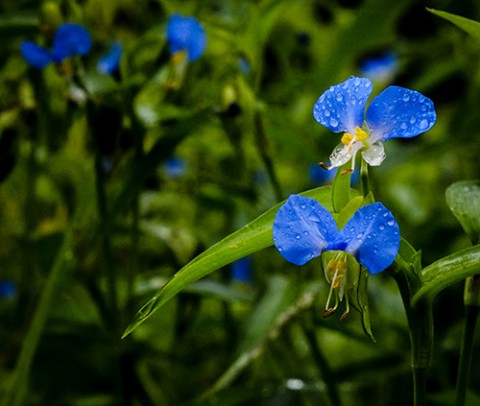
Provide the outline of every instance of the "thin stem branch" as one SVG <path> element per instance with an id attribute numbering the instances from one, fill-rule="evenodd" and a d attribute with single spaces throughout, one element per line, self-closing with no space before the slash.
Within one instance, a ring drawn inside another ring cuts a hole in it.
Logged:
<path id="1" fill-rule="evenodd" d="M 455 406 L 461 406 L 465 405 L 471 366 L 471 362 L 473 349 L 473 341 L 475 329 L 479 313 L 479 307 L 475 305 L 466 305 L 465 310 L 465 321 L 462 344 L 461 349 L 459 366 L 457 378 L 455 397 Z"/>

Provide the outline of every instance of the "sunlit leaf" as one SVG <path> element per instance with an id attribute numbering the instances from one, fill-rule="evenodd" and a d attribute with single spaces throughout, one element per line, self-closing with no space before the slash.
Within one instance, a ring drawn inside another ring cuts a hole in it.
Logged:
<path id="1" fill-rule="evenodd" d="M 458 220 L 474 245 L 480 242 L 480 181 L 462 181 L 452 184 L 446 191 L 446 198 L 449 208 Z"/>

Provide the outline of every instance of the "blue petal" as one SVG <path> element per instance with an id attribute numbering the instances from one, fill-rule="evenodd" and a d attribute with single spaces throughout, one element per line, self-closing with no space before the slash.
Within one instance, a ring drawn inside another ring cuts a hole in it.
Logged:
<path id="1" fill-rule="evenodd" d="M 395 73 L 398 67 L 398 59 L 395 53 L 391 52 L 388 52 L 376 58 L 372 58 L 364 61 L 361 66 L 361 70 L 362 74 L 373 80 L 380 80 L 378 81 L 386 80 L 392 77 Z"/>
<path id="2" fill-rule="evenodd" d="M 345 251 L 351 253 L 361 265 L 365 266 L 372 275 L 381 272 L 392 264 L 398 253 L 400 241 L 399 228 L 397 223 L 391 212 L 381 203 L 377 202 L 363 207 L 359 209 L 340 232 L 337 243 L 343 243 Z M 337 249 L 334 247 L 328 247 L 328 249 Z"/>
<path id="3" fill-rule="evenodd" d="M 114 73 L 118 68 L 120 61 L 122 53 L 122 48 L 120 43 L 116 42 L 111 46 L 110 51 L 99 58 L 97 65 L 97 70 L 103 73 L 110 74 Z"/>
<path id="4" fill-rule="evenodd" d="M 173 14 L 168 23 L 167 28 L 167 39 L 170 45 L 170 52 L 173 54 L 179 51 L 186 51 L 188 56 L 189 61 L 194 61 L 203 55 L 206 45 L 206 35 L 204 29 L 194 17 L 182 17 L 177 14 Z"/>
<path id="5" fill-rule="evenodd" d="M 231 268 L 232 272 L 231 276 L 233 281 L 244 283 L 248 283 L 252 281 L 252 261 L 250 257 L 244 257 L 232 263 Z"/>
<path id="6" fill-rule="evenodd" d="M 337 237 L 338 229 L 334 219 L 330 212 L 320 205 L 316 200 L 298 195 L 291 195 L 277 213 L 273 225 L 273 238 L 275 246 L 283 257 L 287 260 L 297 265 L 302 265 L 315 257 L 319 256 L 324 248 Z"/>
<path id="7" fill-rule="evenodd" d="M 42 69 L 51 62 L 53 61 L 51 53 L 46 49 L 32 42 L 28 41 L 24 41 L 21 45 L 21 52 L 24 58 L 29 65 L 38 69 Z"/>
<path id="8" fill-rule="evenodd" d="M 0 282 L 0 299 L 13 299 L 16 295 L 17 290 L 16 286 L 12 281 L 8 280 L 3 280 L 1 281 Z"/>
<path id="9" fill-rule="evenodd" d="M 55 61 L 60 62 L 69 57 L 77 55 L 83 55 L 89 52 L 92 45 L 92 41 L 89 33 L 84 27 L 78 24 L 66 23 L 59 27 L 55 34 L 52 54 Z"/>
<path id="10" fill-rule="evenodd" d="M 360 78 L 352 76 L 344 82 L 331 87 L 323 93 L 315 104 L 313 110 L 313 114 L 316 121 L 333 132 L 347 132 L 354 134 L 355 127 L 362 126 L 364 118 L 364 111 L 367 100 L 372 91 L 372 84 L 370 80 L 365 78 Z"/>
<path id="11" fill-rule="evenodd" d="M 408 138 L 416 136 L 428 130 L 435 124 L 436 118 L 436 113 L 432 101 L 427 97 L 416 91 L 396 86 L 390 86 L 373 99 L 373 100 L 367 111 L 366 120 L 369 127 L 372 138 L 378 141 L 385 141 L 391 138 Z"/>

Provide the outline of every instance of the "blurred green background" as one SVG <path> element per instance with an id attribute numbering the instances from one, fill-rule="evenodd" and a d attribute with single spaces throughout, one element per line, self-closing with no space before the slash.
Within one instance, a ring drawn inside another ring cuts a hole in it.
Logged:
<path id="1" fill-rule="evenodd" d="M 390 83 L 418 90 L 433 100 L 439 117 L 433 129 L 415 139 L 388 141 L 386 162 L 370 171 L 374 195 L 396 215 L 403 236 L 421 251 L 424 265 L 470 244 L 444 201 L 445 188 L 455 181 L 479 178 L 480 43 L 450 23 L 426 11 L 425 5 L 480 21 L 480 3 L 475 0 L 277 0 L 214 0 L 188 1 L 134 0 L 56 1 L 2 0 L 0 7 L 0 301 L 0 404 L 53 405 L 320 405 L 405 405 L 411 403 L 410 349 L 405 317 L 397 288 L 386 273 L 370 278 L 371 316 L 376 344 L 364 335 L 356 311 L 345 320 L 320 318 L 328 292 L 319 260 L 300 268 L 287 263 L 273 248 L 254 254 L 248 262 L 225 268 L 190 286 L 123 341 L 119 337 L 136 312 L 171 276 L 196 255 L 292 194 L 321 185 L 322 180 L 311 176 L 312 166 L 326 160 L 340 138 L 316 123 L 312 116 L 313 104 L 328 87 L 353 75 L 364 76 L 364 62 L 391 54 L 397 63 L 384 77 L 373 77 L 375 95 Z M 463 285 L 445 290 L 435 301 L 435 342 L 433 364 L 428 376 L 429 402 L 436 405 L 451 404 L 460 345 L 459 334 L 463 312 Z M 50 31 L 64 21 L 80 23 L 88 29 L 95 43 L 91 52 L 75 61 L 73 77 L 53 64 L 41 71 L 28 67 L 20 52 L 20 43 L 26 39 L 47 45 Z M 195 16 L 207 31 L 206 54 L 188 65 L 175 86 L 167 86 L 173 67 L 166 41 L 166 26 L 170 15 Z M 119 70 L 113 77 L 96 71 L 96 62 L 114 40 L 124 47 Z M 473 366 L 480 362 L 478 339 L 475 343 Z M 478 401 L 480 387 L 472 387 L 472 402 Z M 472 383 L 480 379 L 474 367 Z"/>

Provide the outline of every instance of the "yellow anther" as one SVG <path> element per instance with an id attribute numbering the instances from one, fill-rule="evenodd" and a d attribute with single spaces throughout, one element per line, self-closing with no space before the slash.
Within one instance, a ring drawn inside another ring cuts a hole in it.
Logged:
<path id="1" fill-rule="evenodd" d="M 328 262 L 327 267 L 331 280 L 331 288 L 336 289 L 340 286 L 341 280 L 345 277 L 345 273 L 347 270 L 347 263 L 341 260 L 333 259 Z"/>
<path id="2" fill-rule="evenodd" d="M 357 126 L 355 129 L 355 136 L 350 133 L 344 133 L 341 139 L 342 144 L 350 148 L 353 143 L 354 142 L 361 141 L 365 141 L 368 137 L 368 135 L 364 130 Z"/>
<path id="3" fill-rule="evenodd" d="M 364 130 L 357 126 L 355 129 L 355 135 L 356 141 L 363 141 L 367 139 L 368 137 L 368 135 Z"/>
<path id="4" fill-rule="evenodd" d="M 350 146 L 351 142 L 353 141 L 355 137 L 352 134 L 348 133 L 344 133 L 341 139 L 341 143 L 345 145 L 346 146 Z"/>

